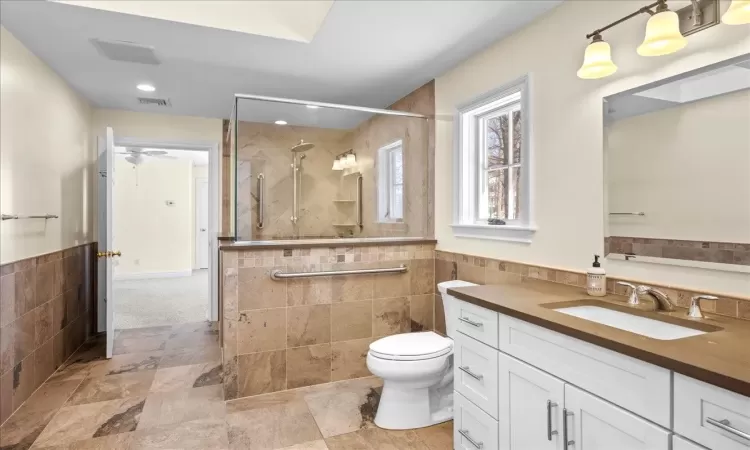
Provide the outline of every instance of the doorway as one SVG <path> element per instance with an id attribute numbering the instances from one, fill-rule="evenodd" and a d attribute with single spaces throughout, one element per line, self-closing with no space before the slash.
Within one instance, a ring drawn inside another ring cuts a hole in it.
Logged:
<path id="1" fill-rule="evenodd" d="M 99 331 L 107 331 L 108 338 L 123 330 L 168 326 L 218 320 L 217 289 L 213 282 L 218 265 L 216 234 L 219 222 L 219 199 L 218 144 L 187 143 L 140 140 L 114 137 L 113 131 L 110 146 L 100 142 L 100 153 L 109 148 L 112 156 L 108 168 L 100 171 L 105 182 L 100 184 L 100 210 L 109 212 L 100 216 L 100 249 L 110 270 L 100 270 Z M 108 341 L 108 357 L 112 353 Z"/>

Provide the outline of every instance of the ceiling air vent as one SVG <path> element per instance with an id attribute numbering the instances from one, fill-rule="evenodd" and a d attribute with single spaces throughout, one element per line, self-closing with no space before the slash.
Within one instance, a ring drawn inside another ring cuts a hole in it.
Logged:
<path id="1" fill-rule="evenodd" d="M 153 47 L 136 43 L 124 41 L 107 41 L 96 39 L 90 40 L 99 53 L 110 60 L 154 65 L 158 65 L 161 63 L 156 56 Z"/>
<path id="2" fill-rule="evenodd" d="M 144 105 L 149 105 L 165 107 L 170 107 L 171 103 L 169 99 L 149 98 L 139 97 L 138 100 L 139 104 Z"/>

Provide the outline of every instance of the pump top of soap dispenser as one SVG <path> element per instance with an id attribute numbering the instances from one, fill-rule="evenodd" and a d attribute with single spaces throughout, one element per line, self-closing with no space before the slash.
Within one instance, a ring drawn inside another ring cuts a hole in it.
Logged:
<path id="1" fill-rule="evenodd" d="M 594 255 L 594 261 L 592 267 L 601 267 L 601 265 L 599 262 L 600 255 Z"/>
<path id="2" fill-rule="evenodd" d="M 602 275 L 605 274 L 605 269 L 601 268 L 601 264 L 599 261 L 600 256 L 598 255 L 594 255 L 594 261 L 591 268 L 587 270 L 587 273 L 590 274 Z"/>

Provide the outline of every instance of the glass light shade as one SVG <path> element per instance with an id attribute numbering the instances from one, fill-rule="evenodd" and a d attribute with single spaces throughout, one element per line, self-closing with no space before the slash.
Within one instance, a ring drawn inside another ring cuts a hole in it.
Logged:
<path id="1" fill-rule="evenodd" d="M 750 0 L 732 0 L 732 1 L 728 9 L 722 17 L 722 22 L 729 25 L 735 25 L 750 24 Z"/>
<path id="2" fill-rule="evenodd" d="M 332 170 L 334 170 L 339 171 L 344 169 L 344 168 L 341 163 L 341 162 L 338 158 L 336 159 L 335 159 L 333 163 Z"/>
<path id="3" fill-rule="evenodd" d="M 354 154 L 350 154 L 346 156 L 346 167 L 354 167 L 356 164 L 356 157 Z"/>
<path id="4" fill-rule="evenodd" d="M 650 18 L 647 23 L 645 37 L 643 42 L 637 49 L 637 53 L 642 56 L 658 56 L 670 54 L 679 51 L 687 45 L 687 41 L 680 31 L 679 24 L 679 18 L 676 12 L 666 10 L 658 13 Z"/>
<path id="5" fill-rule="evenodd" d="M 605 77 L 617 72 L 617 67 L 613 62 L 611 58 L 611 50 L 609 44 L 603 41 L 595 41 L 588 45 L 585 51 L 584 60 L 583 64 L 577 73 L 578 77 L 584 79 L 596 79 Z"/>

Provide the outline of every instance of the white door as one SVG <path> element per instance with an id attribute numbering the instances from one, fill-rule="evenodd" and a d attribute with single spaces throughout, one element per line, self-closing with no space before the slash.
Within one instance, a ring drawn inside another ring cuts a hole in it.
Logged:
<path id="1" fill-rule="evenodd" d="M 209 266 L 209 236 L 208 232 L 209 224 L 209 185 L 207 179 L 198 179 L 195 186 L 196 216 L 196 267 L 199 269 L 207 269 Z"/>
<path id="2" fill-rule="evenodd" d="M 103 138 L 98 138 L 99 157 L 98 209 L 99 213 L 98 230 L 99 253 L 106 255 L 98 257 L 98 287 L 99 329 L 106 331 L 106 358 L 111 358 L 113 353 L 114 335 L 115 331 L 113 326 L 114 318 L 115 300 L 113 294 L 113 266 L 112 262 L 113 242 L 113 202 L 114 166 L 114 142 L 113 129 L 108 127 Z"/>
<path id="3" fill-rule="evenodd" d="M 499 448 L 503 450 L 564 450 L 561 429 L 565 390 L 565 383 L 558 379 L 529 365 L 499 352 L 498 368 L 499 388 Z"/>
<path id="4" fill-rule="evenodd" d="M 567 432 L 568 444 L 567 449 L 604 450 L 670 450 L 670 432 L 618 407 L 596 397 L 570 385 L 565 384 L 565 406 L 564 415 L 568 415 L 563 421 L 563 437 Z"/>

